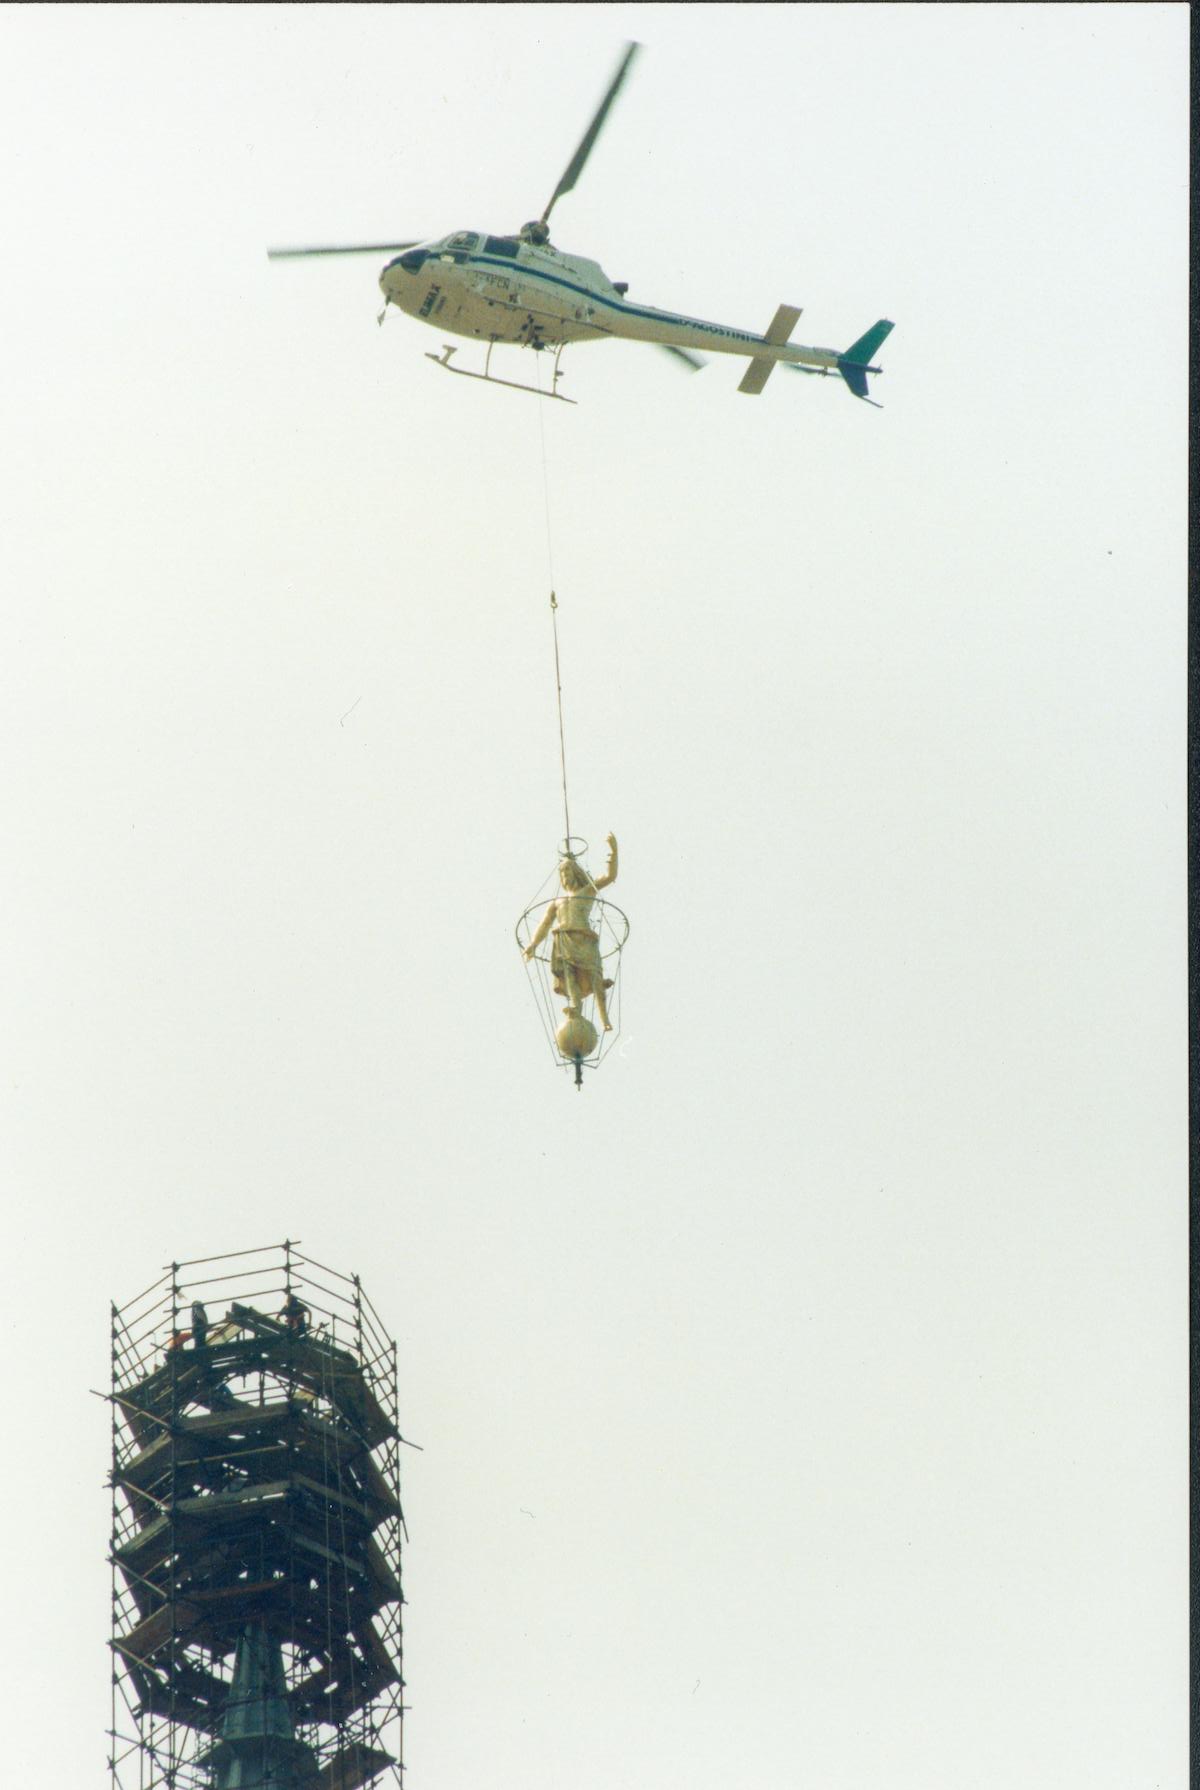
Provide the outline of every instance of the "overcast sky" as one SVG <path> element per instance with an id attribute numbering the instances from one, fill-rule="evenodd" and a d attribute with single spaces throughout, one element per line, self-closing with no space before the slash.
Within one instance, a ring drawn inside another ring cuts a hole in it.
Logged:
<path id="1" fill-rule="evenodd" d="M 410 1790 L 931 1790 L 1175 1790 L 1186 1782 L 1185 526 L 1188 16 L 1185 6 L 401 6 L 6 8 L 0 25 L 3 389 L 4 1102 L 10 1542 L 5 1653 L 11 1781 L 99 1786 L 108 1716 L 107 1418 L 107 1300 L 131 1298 L 170 1260 L 292 1238 L 363 1281 L 399 1340 L 405 1463 Z M 834 382 L 776 375 L 760 398 L 736 393 L 743 362 L 715 358 L 695 377 L 639 345 L 587 344 L 563 360 L 574 409 L 445 377 L 423 357 L 442 337 L 398 313 L 377 329 L 379 258 L 268 265 L 266 245 L 512 230 L 542 210 L 628 37 L 647 46 L 554 233 L 647 303 L 760 330 L 782 300 L 805 307 L 796 339 L 843 349 L 880 315 L 895 319 L 872 411 Z M 617 898 L 631 919 L 619 1045 L 578 1094 L 550 1058 L 511 935 L 560 838 L 542 428 L 575 831 L 622 844 Z"/>

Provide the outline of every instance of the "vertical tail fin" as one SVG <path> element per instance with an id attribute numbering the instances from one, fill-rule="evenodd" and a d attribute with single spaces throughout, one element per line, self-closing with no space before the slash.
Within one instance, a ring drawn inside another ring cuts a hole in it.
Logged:
<path id="1" fill-rule="evenodd" d="M 868 399 L 867 373 L 878 373 L 880 369 L 870 365 L 871 359 L 894 328 L 894 324 L 890 320 L 880 319 L 838 358 L 838 369 L 853 395 L 864 399 Z"/>

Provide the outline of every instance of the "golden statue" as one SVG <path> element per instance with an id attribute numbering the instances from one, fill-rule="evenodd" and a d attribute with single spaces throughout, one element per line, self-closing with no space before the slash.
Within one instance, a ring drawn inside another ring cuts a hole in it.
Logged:
<path id="1" fill-rule="evenodd" d="M 570 850 L 563 854 L 558 871 L 562 893 L 550 902 L 529 945 L 522 952 L 527 961 L 533 958 L 540 943 L 552 932 L 550 965 L 555 993 L 566 998 L 567 1025 L 561 1032 L 582 1043 L 583 1033 L 573 1022 L 580 1022 L 582 1002 L 591 994 L 595 997 L 597 1014 L 605 1031 L 612 1031 L 605 994 L 613 981 L 604 977 L 599 936 L 591 927 L 591 909 L 598 892 L 612 884 L 617 876 L 617 843 L 612 833 L 607 837 L 608 859 L 605 874 L 594 880 Z M 560 1048 L 568 1055 L 577 1054 L 574 1041 L 568 1050 L 560 1033 Z M 583 1020 L 582 1025 L 596 1037 L 589 1024 Z"/>

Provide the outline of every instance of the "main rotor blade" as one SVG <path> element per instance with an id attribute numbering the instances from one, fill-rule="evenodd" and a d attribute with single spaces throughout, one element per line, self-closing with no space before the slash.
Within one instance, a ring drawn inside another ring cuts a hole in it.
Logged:
<path id="1" fill-rule="evenodd" d="M 546 223 L 557 200 L 566 193 L 573 189 L 583 169 L 632 62 L 641 45 L 635 41 L 630 41 L 606 93 L 589 126 L 579 144 L 542 215 L 541 223 Z"/>
<path id="2" fill-rule="evenodd" d="M 693 352 L 673 344 L 659 343 L 654 345 L 665 353 L 670 355 L 689 368 L 692 372 L 702 370 L 707 364 L 707 359 Z"/>
<path id="3" fill-rule="evenodd" d="M 413 239 L 405 242 L 379 243 L 359 245 L 307 247 L 268 249 L 268 257 L 272 259 L 374 253 L 401 252 L 416 245 L 422 239 Z"/>

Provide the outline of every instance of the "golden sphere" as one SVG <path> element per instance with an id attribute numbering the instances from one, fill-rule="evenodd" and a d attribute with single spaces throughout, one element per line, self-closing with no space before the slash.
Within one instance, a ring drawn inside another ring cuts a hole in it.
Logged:
<path id="1" fill-rule="evenodd" d="M 577 1057 L 585 1060 L 595 1051 L 599 1036 L 593 1024 L 581 1016 L 567 1018 L 556 1034 L 557 1048 L 563 1057 L 573 1060 Z"/>

